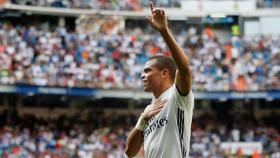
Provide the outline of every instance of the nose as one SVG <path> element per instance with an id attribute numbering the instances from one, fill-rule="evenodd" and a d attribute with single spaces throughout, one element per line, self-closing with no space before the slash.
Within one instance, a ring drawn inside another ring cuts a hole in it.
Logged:
<path id="1" fill-rule="evenodd" d="M 141 79 L 143 80 L 145 78 L 145 74 L 143 73 L 141 73 Z"/>

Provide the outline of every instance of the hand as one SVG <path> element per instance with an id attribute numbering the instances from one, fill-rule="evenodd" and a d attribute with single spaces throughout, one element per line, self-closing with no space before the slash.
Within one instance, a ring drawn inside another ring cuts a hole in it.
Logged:
<path id="1" fill-rule="evenodd" d="M 167 100 L 157 100 L 150 105 L 148 105 L 148 106 L 145 110 L 141 115 L 142 119 L 146 120 L 144 121 L 149 121 L 152 117 L 159 113 L 164 106 L 166 104 Z"/>
<path id="2" fill-rule="evenodd" d="M 152 27 L 153 27 L 160 32 L 166 30 L 168 27 L 167 20 L 167 16 L 166 18 L 165 12 L 164 10 L 159 8 L 155 9 L 154 8 L 153 2 L 150 2 L 151 14 L 151 16 L 146 18 Z"/>

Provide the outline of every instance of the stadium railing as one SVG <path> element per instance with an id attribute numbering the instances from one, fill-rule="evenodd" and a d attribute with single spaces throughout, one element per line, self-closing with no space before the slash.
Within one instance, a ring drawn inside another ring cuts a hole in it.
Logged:
<path id="1" fill-rule="evenodd" d="M 0 93 L 12 93 L 35 94 L 40 94 L 59 95 L 82 96 L 92 96 L 98 98 L 124 98 L 131 99 L 129 98 L 138 99 L 147 99 L 152 98 L 152 93 L 146 93 L 141 90 L 110 90 L 90 88 L 74 88 L 52 87 L 29 86 L 21 85 L 0 85 Z M 234 99 L 265 99 L 269 100 L 274 99 L 280 99 L 280 90 L 276 90 L 272 91 L 250 92 L 239 92 L 235 91 L 223 92 L 224 91 L 216 92 L 201 92 L 195 91 L 194 94 L 197 99 L 223 100 Z"/>

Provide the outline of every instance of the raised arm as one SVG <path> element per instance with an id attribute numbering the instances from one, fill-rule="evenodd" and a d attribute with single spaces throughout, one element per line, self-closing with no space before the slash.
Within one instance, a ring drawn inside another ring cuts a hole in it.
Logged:
<path id="1" fill-rule="evenodd" d="M 155 9 L 152 2 L 150 2 L 150 5 L 152 14 L 149 18 L 148 16 L 147 19 L 152 27 L 154 28 L 161 34 L 165 41 L 168 47 L 171 52 L 173 59 L 176 64 L 178 69 L 177 69 L 175 82 L 176 86 L 181 94 L 186 96 L 189 92 L 191 88 L 191 78 L 192 80 L 191 74 L 191 70 L 189 64 L 189 60 L 187 56 L 184 52 L 183 50 L 176 41 L 168 27 L 168 24 L 166 15 L 164 10 L 160 9 Z"/>

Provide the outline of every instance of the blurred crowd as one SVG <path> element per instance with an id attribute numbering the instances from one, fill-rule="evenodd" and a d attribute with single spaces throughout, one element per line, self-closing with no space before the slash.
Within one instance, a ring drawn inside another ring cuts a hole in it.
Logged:
<path id="1" fill-rule="evenodd" d="M 149 5 L 149 1 L 147 0 L 120 0 L 122 1 L 114 0 L 10 0 L 11 3 L 16 4 L 22 5 L 41 6 L 49 7 L 66 8 L 79 8 L 84 9 L 105 10 L 125 10 L 138 11 L 142 9 L 142 7 L 148 7 Z M 160 6 L 169 7 L 178 7 L 180 4 L 180 0 L 163 0 L 159 1 L 155 1 L 156 3 L 160 3 Z"/>
<path id="2" fill-rule="evenodd" d="M 137 116 L 128 114 L 124 115 L 116 114 L 107 116 L 101 111 L 93 111 L 88 113 L 88 115 L 75 115 L 69 118 L 64 116 L 55 119 L 37 118 L 32 115 L 27 115 L 19 116 L 16 111 L 5 111 L 0 114 L 0 158 L 7 158 L 15 157 L 26 158 L 80 158 L 127 158 L 124 153 L 124 148 L 126 139 L 130 131 L 134 126 L 137 120 Z M 273 157 L 272 155 L 279 154 L 280 148 L 279 144 L 280 140 L 279 130 L 276 130 L 275 118 L 266 119 L 265 126 L 263 120 L 243 122 L 246 117 L 239 114 L 239 119 L 232 120 L 233 122 L 217 119 L 211 115 L 206 115 L 194 119 L 192 127 L 191 150 L 190 157 L 194 158 L 207 157 L 219 158 L 228 157 L 242 157 L 242 153 L 238 153 L 220 149 L 220 142 L 259 142 L 263 144 L 263 153 L 257 153 L 258 157 L 263 158 Z M 143 158 L 141 151 L 138 158 Z"/>
<path id="3" fill-rule="evenodd" d="M 213 158 L 232 157 L 243 157 L 244 152 L 241 148 L 233 152 L 230 148 L 225 150 L 221 149 L 221 142 L 260 142 L 263 146 L 263 153 L 254 153 L 249 157 L 254 158 L 269 158 L 267 157 L 276 158 L 274 155 L 279 154 L 280 148 L 280 135 L 278 125 L 274 121 L 279 121 L 278 115 L 271 115 L 258 120 L 249 114 L 243 113 L 232 113 L 227 116 L 220 116 L 224 114 L 216 114 L 219 116 L 216 117 L 211 114 L 206 114 L 194 119 L 192 125 L 191 148 L 191 155 L 194 157 L 209 157 Z"/>
<path id="4" fill-rule="evenodd" d="M 104 10 L 140 10 L 141 8 L 140 4 L 140 0 L 126 0 L 124 1 L 110 0 L 111 1 L 103 0 L 57 0 L 9 0 L 14 4 L 26 5 L 37 6 L 51 7 L 64 8 L 80 8 L 85 9 Z"/>
<path id="5" fill-rule="evenodd" d="M 141 9 L 141 1 L 139 0 L 123 0 L 121 1 L 115 0 L 69 0 L 10 0 L 11 3 L 16 4 L 22 5 L 41 6 L 48 7 L 67 8 L 74 8 L 85 9 L 104 10 L 131 10 L 136 11 Z"/>
<path id="6" fill-rule="evenodd" d="M 80 8 L 84 9 L 105 10 L 128 10 L 137 11 L 142 9 L 142 7 L 148 7 L 149 5 L 149 1 L 147 0 L 124 0 L 120 1 L 114 0 L 9 0 L 11 3 L 16 4 L 24 5 L 39 6 L 51 7 L 64 8 Z M 277 0 L 256 0 L 256 3 L 257 7 L 264 8 L 269 8 L 280 7 L 280 2 Z M 183 0 L 156 0 L 158 1 L 154 1 L 154 2 L 163 7 L 180 7 Z"/>
<path id="7" fill-rule="evenodd" d="M 263 8 L 273 8 L 280 7 L 280 1 L 278 0 L 257 0 L 257 6 Z"/>
<path id="8" fill-rule="evenodd" d="M 7 158 L 15 157 L 22 158 L 98 158 L 126 158 L 124 151 L 124 147 L 127 136 L 133 125 L 136 120 L 135 116 L 131 115 L 115 115 L 118 117 L 105 116 L 102 111 L 96 111 L 86 116 L 77 114 L 71 117 L 60 116 L 59 118 L 51 119 L 41 118 L 37 118 L 33 115 L 25 115 L 20 117 L 15 110 L 13 111 L 4 111 L 0 116 L 0 158 Z"/>
<path id="9" fill-rule="evenodd" d="M 74 31 L 69 31 L 64 27 L 57 27 L 53 29 L 43 29 L 33 26 L 15 26 L 10 23 L 0 23 L 0 83 L 5 84 L 23 84 L 45 86 L 82 87 L 89 87 L 109 89 L 113 88 L 118 89 L 141 88 L 141 74 L 144 64 L 149 57 L 158 54 L 163 54 L 170 57 L 170 53 L 163 39 L 155 32 L 151 31 L 151 28 L 142 29 L 138 28 L 128 28 L 116 31 L 115 32 L 109 23 L 104 32 L 101 27 L 100 33 L 90 34 Z M 178 42 L 184 49 L 190 58 L 190 62 L 193 74 L 193 89 L 200 91 L 226 91 L 230 90 L 245 91 L 274 90 L 280 88 L 280 36 L 264 36 L 248 37 L 232 36 L 231 40 L 227 43 L 222 43 L 216 38 L 211 30 L 206 29 L 201 33 L 197 33 L 196 29 L 192 27 L 188 29 L 173 27 L 173 31 Z"/>

